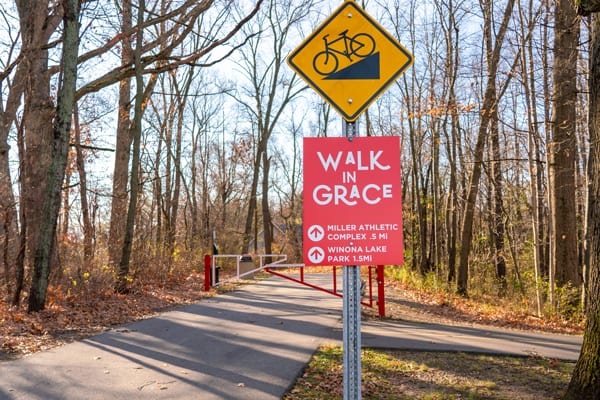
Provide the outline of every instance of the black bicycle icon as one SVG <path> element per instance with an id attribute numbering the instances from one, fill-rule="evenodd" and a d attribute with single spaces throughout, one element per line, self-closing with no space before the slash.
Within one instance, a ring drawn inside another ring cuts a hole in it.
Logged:
<path id="1" fill-rule="evenodd" d="M 321 75 L 328 75 L 337 71 L 339 66 L 339 62 L 337 54 L 344 56 L 352 63 L 352 56 L 356 56 L 360 58 L 364 58 L 372 54 L 375 50 L 375 41 L 372 36 L 366 33 L 359 33 L 351 37 L 347 36 L 348 30 L 346 30 L 337 35 L 340 37 L 328 42 L 329 33 L 323 37 L 325 45 L 325 50 L 317 53 L 313 59 L 313 67 L 315 71 Z"/>

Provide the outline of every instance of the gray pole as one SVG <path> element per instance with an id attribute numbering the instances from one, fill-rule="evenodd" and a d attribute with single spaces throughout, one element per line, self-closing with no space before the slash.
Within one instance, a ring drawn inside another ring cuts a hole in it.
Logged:
<path id="1" fill-rule="evenodd" d="M 343 273 L 343 369 L 344 400 L 361 400 L 361 329 L 360 325 L 361 321 L 360 266 L 354 265 L 344 266 Z M 344 121 L 343 126 L 343 132 L 350 142 L 356 135 L 357 131 L 356 122 L 352 123 Z"/>

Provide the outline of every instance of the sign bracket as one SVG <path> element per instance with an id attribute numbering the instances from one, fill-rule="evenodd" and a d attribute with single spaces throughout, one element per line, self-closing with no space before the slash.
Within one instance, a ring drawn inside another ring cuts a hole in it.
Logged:
<path id="1" fill-rule="evenodd" d="M 356 121 L 352 122 L 345 121 L 343 122 L 342 131 L 343 135 L 347 137 L 348 141 L 351 142 L 353 141 L 354 137 L 358 135 L 358 128 L 357 123 Z"/>

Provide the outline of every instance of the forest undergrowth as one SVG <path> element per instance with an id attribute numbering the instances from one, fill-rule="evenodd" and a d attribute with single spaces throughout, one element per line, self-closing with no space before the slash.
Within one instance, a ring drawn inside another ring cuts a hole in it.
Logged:
<path id="1" fill-rule="evenodd" d="M 547 304 L 542 306 L 542 316 L 539 317 L 535 296 L 531 291 L 511 286 L 503 293 L 499 293 L 493 282 L 484 283 L 480 282 L 474 286 L 468 297 L 458 296 L 447 283 L 432 274 L 425 277 L 401 267 L 390 267 L 386 273 L 389 277 L 386 283 L 386 316 L 392 319 L 407 319 L 425 322 L 439 322 L 448 324 L 459 323 L 488 325 L 516 329 L 568 334 L 583 334 L 584 322 L 581 312 L 570 312 L 562 314 L 558 311 L 552 312 Z"/>

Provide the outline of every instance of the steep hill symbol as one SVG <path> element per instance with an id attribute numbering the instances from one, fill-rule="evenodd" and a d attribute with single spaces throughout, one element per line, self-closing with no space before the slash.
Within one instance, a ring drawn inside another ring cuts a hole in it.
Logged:
<path id="1" fill-rule="evenodd" d="M 380 79 L 380 53 L 378 52 L 364 58 L 357 62 L 343 69 L 328 75 L 322 79 L 329 80 L 357 80 Z"/>

